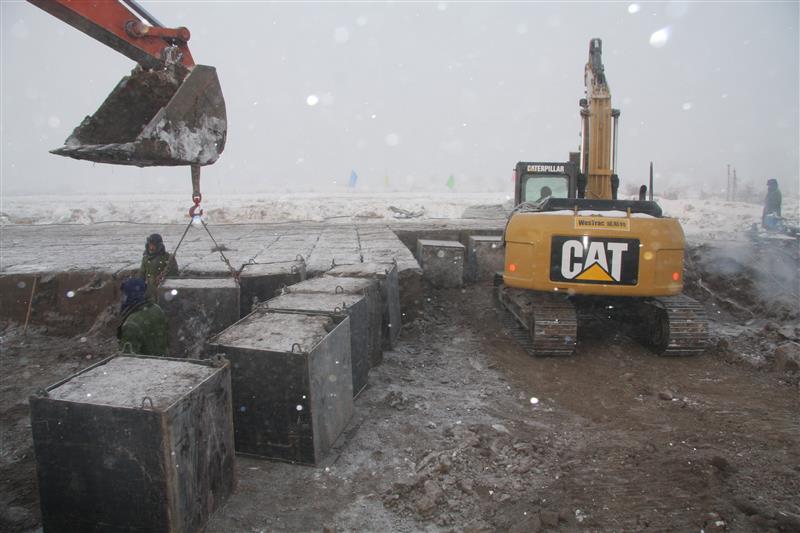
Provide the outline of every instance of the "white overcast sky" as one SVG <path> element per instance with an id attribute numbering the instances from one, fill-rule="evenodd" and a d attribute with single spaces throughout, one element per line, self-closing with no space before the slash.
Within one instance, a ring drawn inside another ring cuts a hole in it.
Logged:
<path id="1" fill-rule="evenodd" d="M 204 168 L 204 192 L 344 191 L 352 169 L 358 174 L 357 191 L 444 191 L 451 174 L 458 192 L 511 191 L 511 169 L 518 160 L 559 161 L 578 146 L 579 122 L 578 101 L 583 95 L 583 73 L 590 37 L 600 37 L 613 106 L 620 109 L 619 172 L 623 185 L 643 183 L 653 159 L 661 189 L 687 186 L 708 191 L 724 188 L 727 163 L 736 168 L 740 180 L 762 186 L 768 177 L 778 178 L 785 192 L 797 192 L 799 171 L 800 48 L 798 2 L 667 3 L 359 3 L 141 2 L 165 26 L 187 26 L 193 34 L 189 45 L 196 62 L 217 67 L 227 104 L 229 123 L 227 148 L 217 164 Z M 85 116 L 93 113 L 120 79 L 132 69 L 133 62 L 26 2 L 0 2 L 2 21 L 2 193 L 10 194 L 190 192 L 188 168 L 132 168 L 94 164 L 50 155 Z"/>

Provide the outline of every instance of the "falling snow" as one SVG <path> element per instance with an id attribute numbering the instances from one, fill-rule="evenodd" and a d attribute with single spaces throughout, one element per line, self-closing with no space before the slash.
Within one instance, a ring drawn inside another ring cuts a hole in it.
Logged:
<path id="1" fill-rule="evenodd" d="M 667 27 L 656 31 L 651 34 L 649 41 L 650 45 L 655 48 L 662 48 L 666 45 L 669 40 L 670 36 L 670 29 Z"/>
<path id="2" fill-rule="evenodd" d="M 341 44 L 346 43 L 350 38 L 350 34 L 349 30 L 345 27 L 339 27 L 335 29 L 333 37 L 335 42 Z"/>

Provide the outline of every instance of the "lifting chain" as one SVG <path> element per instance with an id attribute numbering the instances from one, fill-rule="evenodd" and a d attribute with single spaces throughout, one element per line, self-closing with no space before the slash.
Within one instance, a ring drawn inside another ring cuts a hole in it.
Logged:
<path id="1" fill-rule="evenodd" d="M 200 191 L 200 177 L 201 167 L 198 165 L 191 165 L 192 195 L 192 200 L 194 205 L 189 209 L 189 217 L 202 216 L 203 214 L 203 210 L 200 206 L 200 202 L 202 201 L 202 195 Z"/>
<path id="2" fill-rule="evenodd" d="M 213 251 L 217 251 L 221 257 L 221 261 L 225 263 L 229 270 L 237 286 L 240 285 L 240 275 L 245 265 L 238 270 L 234 268 L 223 252 L 223 247 L 219 245 L 209 229 L 207 223 L 202 219 L 203 209 L 199 206 L 203 196 L 200 192 L 200 171 L 201 167 L 198 165 L 191 165 L 192 190 L 192 200 L 194 205 L 189 210 L 190 220 L 185 229 L 182 236 L 174 250 L 170 255 L 170 262 L 177 256 L 177 253 L 189 230 L 195 222 L 195 220 L 199 220 L 208 235 L 214 244 Z M 165 268 L 159 276 L 158 281 L 159 286 L 162 282 L 166 275 L 168 268 Z"/>
<path id="3" fill-rule="evenodd" d="M 217 242 L 211 233 L 205 221 L 200 218 L 202 225 L 211 239 L 215 246 L 214 250 L 218 251 L 221 257 L 221 261 L 225 263 L 231 273 L 232 277 L 238 286 L 240 283 L 240 275 L 243 267 L 238 270 L 233 267 L 228 259 L 225 255 L 221 246 Z"/>

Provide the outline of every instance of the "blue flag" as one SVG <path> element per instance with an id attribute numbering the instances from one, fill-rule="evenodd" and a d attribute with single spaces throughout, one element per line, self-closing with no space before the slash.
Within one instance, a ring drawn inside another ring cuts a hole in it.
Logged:
<path id="1" fill-rule="evenodd" d="M 351 173 L 349 181 L 349 187 L 351 188 L 355 188 L 358 177 L 355 171 L 351 169 Z"/>

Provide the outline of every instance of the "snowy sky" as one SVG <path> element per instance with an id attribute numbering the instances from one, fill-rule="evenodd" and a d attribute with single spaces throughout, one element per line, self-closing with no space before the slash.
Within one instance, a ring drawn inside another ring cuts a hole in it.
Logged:
<path id="1" fill-rule="evenodd" d="M 358 175 L 357 191 L 444 191 L 452 174 L 457 192 L 511 191 L 511 169 L 518 160 L 562 160 L 579 145 L 579 100 L 583 95 L 583 70 L 591 37 L 603 38 L 603 56 L 614 107 L 621 108 L 619 166 L 622 187 L 646 182 L 649 160 L 655 161 L 658 187 L 724 188 L 727 163 L 736 168 L 741 183 L 752 182 L 760 192 L 767 177 L 777 177 L 785 193 L 797 192 L 799 171 L 800 40 L 798 36 L 798 3 L 460 3 L 450 2 L 373 4 L 346 3 L 142 2 L 165 26 L 186 25 L 193 34 L 189 45 L 196 62 L 217 67 L 227 104 L 229 127 L 226 151 L 215 165 L 204 168 L 204 192 L 343 191 L 353 169 Z M 2 193 L 7 194 L 191 192 L 187 168 L 132 168 L 94 164 L 50 155 L 86 115 L 93 113 L 134 62 L 26 2 L 0 2 L 2 21 Z"/>

